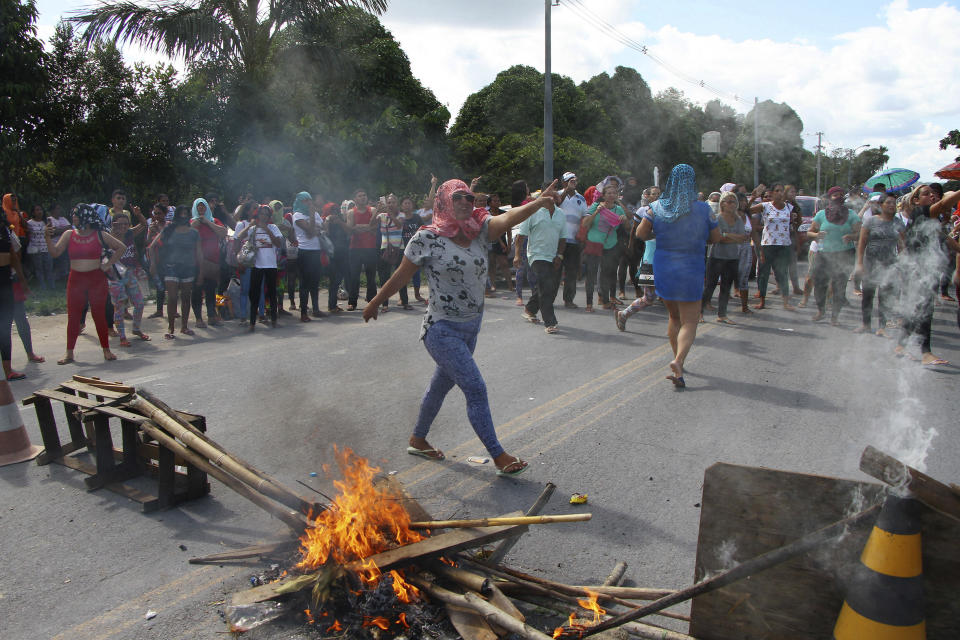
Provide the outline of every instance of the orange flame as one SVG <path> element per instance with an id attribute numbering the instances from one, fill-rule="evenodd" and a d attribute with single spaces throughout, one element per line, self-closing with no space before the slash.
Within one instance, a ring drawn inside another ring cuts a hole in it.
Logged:
<path id="1" fill-rule="evenodd" d="M 390 623 L 387 618 L 381 617 L 372 618 L 369 616 L 365 616 L 363 621 L 362 627 L 367 628 L 365 627 L 375 626 L 385 631 L 389 629 Z"/>
<path id="2" fill-rule="evenodd" d="M 314 624 L 315 620 L 310 609 L 305 609 L 304 612 L 308 624 Z"/>
<path id="3" fill-rule="evenodd" d="M 373 485 L 374 475 L 381 470 L 347 448 L 341 451 L 335 446 L 333 451 L 344 476 L 343 480 L 333 482 L 339 492 L 330 508 L 323 511 L 311 520 L 311 524 L 300 540 L 301 561 L 295 567 L 306 570 L 316 569 L 329 561 L 342 565 L 355 560 L 364 560 L 358 576 L 366 586 L 375 586 L 381 578 L 381 571 L 369 557 L 393 547 L 409 544 L 425 538 L 420 532 L 410 529 L 410 518 L 403 506 L 391 495 Z M 403 581 L 401 574 L 392 571 L 396 593 L 417 594 L 416 588 Z"/>
<path id="4" fill-rule="evenodd" d="M 410 628 L 410 626 L 407 622 L 406 620 L 406 616 L 405 612 L 401 612 L 396 622 L 396 623 L 401 625 L 405 628 Z"/>
<path id="5" fill-rule="evenodd" d="M 410 584 L 404 580 L 402 573 L 391 569 L 390 574 L 393 578 L 392 588 L 397 598 L 401 602 L 409 604 L 420 600 L 420 592 L 418 588 Z"/>
<path id="6" fill-rule="evenodd" d="M 592 624 L 595 625 L 601 621 L 601 617 L 607 612 L 598 605 L 598 600 L 599 594 L 588 591 L 589 599 L 577 599 L 579 606 L 594 613 L 594 619 Z"/>
<path id="7" fill-rule="evenodd" d="M 594 616 L 593 622 L 586 625 L 577 622 L 577 617 L 575 612 L 571 613 L 568 620 L 566 629 L 562 625 L 556 628 L 553 633 L 553 638 L 569 637 L 575 633 L 580 638 L 583 634 L 583 630 L 591 626 L 597 625 L 601 622 L 601 618 L 606 612 L 603 608 L 598 605 L 598 600 L 599 594 L 588 591 L 589 598 L 585 599 L 577 598 L 578 606 L 593 612 Z"/>
<path id="8" fill-rule="evenodd" d="M 332 632 L 330 631 L 339 632 L 343 630 L 343 629 L 338 620 L 335 620 L 333 624 L 334 625 L 332 625 L 326 629 L 326 632 Z"/>

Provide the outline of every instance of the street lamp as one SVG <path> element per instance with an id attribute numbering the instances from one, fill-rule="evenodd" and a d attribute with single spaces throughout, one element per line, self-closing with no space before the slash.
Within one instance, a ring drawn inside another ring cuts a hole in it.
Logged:
<path id="1" fill-rule="evenodd" d="M 852 164 L 855 153 L 860 149 L 872 146 L 869 144 L 865 144 L 857 147 L 853 149 L 848 149 L 849 156 L 848 157 L 848 179 L 847 181 L 848 187 L 852 184 Z"/>

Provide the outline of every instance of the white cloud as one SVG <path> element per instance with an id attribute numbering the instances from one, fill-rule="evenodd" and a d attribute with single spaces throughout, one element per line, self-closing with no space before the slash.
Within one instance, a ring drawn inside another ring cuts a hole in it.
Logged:
<path id="1" fill-rule="evenodd" d="M 896 0 L 879 9 L 880 24 L 840 33 L 820 46 L 801 36 L 793 38 L 789 27 L 741 39 L 729 35 L 696 35 L 667 24 L 653 30 L 642 22 L 625 20 L 634 6 L 629 0 L 602 0 L 590 3 L 589 9 L 635 41 L 647 44 L 657 56 L 687 74 L 752 101 L 752 96 L 790 104 L 804 121 L 807 148 L 816 145 L 815 131 L 824 131 L 824 141 L 833 147 L 856 147 L 866 143 L 889 147 L 890 165 L 915 168 L 926 181 L 934 171 L 952 160 L 957 151 L 939 151 L 937 141 L 956 126 L 960 93 L 951 81 L 960 75 L 960 10 L 947 4 L 932 8 L 911 9 L 907 0 Z M 525 26 L 513 23 L 509 30 L 484 26 L 484 20 L 472 20 L 465 31 L 444 26 L 424 26 L 424 22 L 386 15 L 384 20 L 410 57 L 414 73 L 450 108 L 454 118 L 466 97 L 491 82 L 497 73 L 516 63 L 544 69 L 542 14 Z M 553 12 L 553 70 L 580 82 L 620 64 L 638 69 L 655 92 L 674 85 L 695 101 L 706 102 L 715 96 L 679 78 L 568 10 Z M 743 112 L 751 107 L 738 103 L 735 108 Z"/>

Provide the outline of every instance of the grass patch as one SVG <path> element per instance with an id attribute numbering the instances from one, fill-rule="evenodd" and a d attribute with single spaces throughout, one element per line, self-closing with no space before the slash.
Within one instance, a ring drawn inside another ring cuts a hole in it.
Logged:
<path id="1" fill-rule="evenodd" d="M 24 302 L 25 309 L 28 315 L 47 316 L 57 314 L 66 313 L 67 309 L 66 299 L 65 282 L 62 289 L 45 290 L 37 288 L 31 289 L 31 293 Z"/>

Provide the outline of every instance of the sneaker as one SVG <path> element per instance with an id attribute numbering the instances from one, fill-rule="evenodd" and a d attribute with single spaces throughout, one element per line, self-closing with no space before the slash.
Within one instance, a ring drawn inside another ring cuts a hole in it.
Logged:
<path id="1" fill-rule="evenodd" d="M 614 310 L 615 321 L 616 325 L 619 331 L 624 332 L 625 328 L 626 319 L 620 311 Z"/>
<path id="2" fill-rule="evenodd" d="M 545 333 L 553 335 L 559 333 L 559 329 L 557 325 L 553 325 L 555 326 L 545 327 Z"/>
<path id="3" fill-rule="evenodd" d="M 539 321 L 536 315 L 531 314 L 524 309 L 521 314 L 524 319 L 531 323 L 537 324 Z"/>

